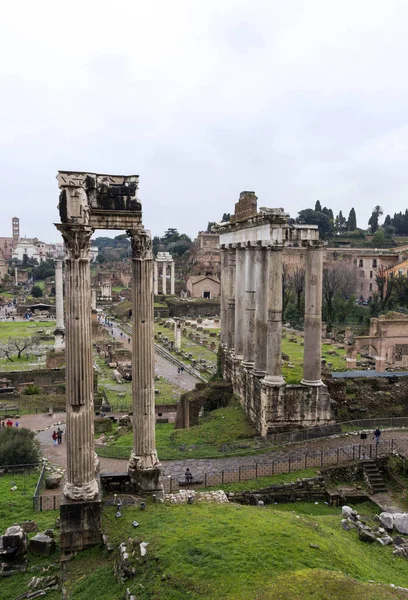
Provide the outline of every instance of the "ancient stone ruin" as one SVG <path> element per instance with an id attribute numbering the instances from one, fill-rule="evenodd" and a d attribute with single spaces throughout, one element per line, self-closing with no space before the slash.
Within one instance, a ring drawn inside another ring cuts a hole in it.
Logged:
<path id="1" fill-rule="evenodd" d="M 272 431 L 294 427 L 329 423 L 333 419 L 328 392 L 321 379 L 321 319 L 323 244 L 319 239 L 318 226 L 290 224 L 285 210 L 262 208 L 257 212 L 257 198 L 254 192 L 242 192 L 230 222 L 217 225 L 214 229 L 220 234 L 222 287 L 221 292 L 221 338 L 223 373 L 225 378 L 232 381 L 234 392 L 239 398 L 251 420 L 255 423 L 259 435 L 265 436 Z M 305 317 L 303 378 L 300 385 L 286 385 L 282 373 L 282 250 L 289 246 L 303 249 L 305 253 Z"/>
<path id="2" fill-rule="evenodd" d="M 142 207 L 137 197 L 138 175 L 120 176 L 60 171 L 57 177 L 60 193 L 59 208 L 61 223 L 55 225 L 62 235 L 66 251 L 65 304 L 66 388 L 66 422 L 67 466 L 61 508 L 61 550 L 69 553 L 101 542 L 101 502 L 97 480 L 98 460 L 94 450 L 94 403 L 91 322 L 90 240 L 95 229 L 124 229 L 130 238 L 132 247 L 133 341 L 133 410 L 134 443 L 128 466 L 129 480 L 136 490 L 143 492 L 161 491 L 160 468 L 156 450 L 155 433 L 154 357 L 153 326 L 153 261 L 151 235 L 142 226 Z"/>

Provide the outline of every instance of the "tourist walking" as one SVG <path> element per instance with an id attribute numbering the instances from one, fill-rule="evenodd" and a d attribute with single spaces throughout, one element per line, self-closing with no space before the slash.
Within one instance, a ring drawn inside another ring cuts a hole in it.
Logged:
<path id="1" fill-rule="evenodd" d="M 185 479 L 186 483 L 191 483 L 193 479 L 193 476 L 189 468 L 186 468 L 185 475 Z"/>
<path id="2" fill-rule="evenodd" d="M 53 441 L 53 444 L 56 446 L 58 443 L 58 436 L 56 431 L 54 430 L 51 437 L 52 437 Z"/>
<path id="3" fill-rule="evenodd" d="M 376 428 L 374 432 L 374 437 L 377 445 L 378 443 L 379 445 L 381 434 L 381 430 L 378 428 Z"/>
<path id="4" fill-rule="evenodd" d="M 57 440 L 59 446 L 62 442 L 62 439 L 63 431 L 59 428 L 58 427 L 57 434 Z"/>

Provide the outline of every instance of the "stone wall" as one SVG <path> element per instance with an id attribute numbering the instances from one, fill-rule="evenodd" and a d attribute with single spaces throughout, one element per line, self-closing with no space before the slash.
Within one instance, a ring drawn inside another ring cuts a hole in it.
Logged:
<path id="1" fill-rule="evenodd" d="M 56 369 L 41 369 L 25 371 L 18 371 L 0 372 L 0 379 L 5 378 L 11 380 L 11 384 L 10 385 L 16 389 L 25 384 L 32 383 L 40 387 L 50 386 L 62 384 L 65 382 L 65 368 L 60 368 Z"/>
<path id="2" fill-rule="evenodd" d="M 286 431 L 298 427 L 306 427 L 333 422 L 334 417 L 331 398 L 325 385 L 316 387 L 299 385 L 285 385 L 278 387 L 269 387 L 262 385 L 262 379 L 253 376 L 252 372 L 245 369 L 240 362 L 236 361 L 230 353 L 221 347 L 221 359 L 224 379 L 232 382 L 234 394 L 238 397 L 248 416 L 255 426 L 259 435 L 264 436 L 277 431 Z"/>
<path id="3" fill-rule="evenodd" d="M 295 482 L 282 484 L 275 484 L 265 488 L 253 491 L 247 491 L 240 493 L 227 493 L 227 496 L 230 501 L 248 505 L 257 505 L 260 501 L 266 504 L 285 502 L 292 502 L 301 501 L 306 502 L 325 501 L 329 498 L 325 488 L 325 482 L 323 477 L 318 477 L 299 479 Z"/>
<path id="4" fill-rule="evenodd" d="M 218 298 L 210 301 L 201 300 L 196 302 L 183 301 L 183 302 L 167 300 L 169 311 L 169 317 L 188 317 L 190 318 L 194 317 L 217 316 L 220 314 L 220 302 Z"/>

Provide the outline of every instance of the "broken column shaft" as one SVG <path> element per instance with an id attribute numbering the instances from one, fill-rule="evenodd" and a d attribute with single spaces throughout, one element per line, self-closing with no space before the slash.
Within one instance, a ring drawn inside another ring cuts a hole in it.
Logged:
<path id="1" fill-rule="evenodd" d="M 322 306 L 322 285 L 323 263 L 323 249 L 317 245 L 307 248 L 305 255 L 305 305 L 304 328 L 304 364 L 302 384 L 312 386 L 318 386 L 322 385 L 321 376 L 321 340 L 322 318 L 321 314 Z"/>
<path id="2" fill-rule="evenodd" d="M 64 324 L 64 310 L 63 287 L 62 261 L 57 259 L 55 266 L 55 293 L 56 315 L 56 328 L 54 332 L 55 340 L 55 349 L 57 350 L 64 347 L 64 337 L 65 333 Z"/>

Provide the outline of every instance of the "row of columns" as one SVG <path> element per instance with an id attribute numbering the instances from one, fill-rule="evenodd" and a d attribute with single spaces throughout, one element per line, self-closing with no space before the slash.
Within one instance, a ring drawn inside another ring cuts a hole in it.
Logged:
<path id="1" fill-rule="evenodd" d="M 221 310 L 222 329 L 221 334 L 221 343 L 234 354 L 235 359 L 242 361 L 244 367 L 258 377 L 263 378 L 265 385 L 278 386 L 285 384 L 282 375 L 282 293 L 283 245 L 270 246 L 257 243 L 232 244 L 222 249 L 221 274 L 222 279 Z M 321 324 L 323 252 L 321 247 L 316 245 L 306 248 L 305 273 L 304 365 L 302 385 L 321 386 Z"/>
<path id="2" fill-rule="evenodd" d="M 158 261 L 154 260 L 154 274 L 153 278 L 154 282 L 154 294 L 158 296 L 159 290 L 159 282 L 158 265 L 161 264 L 162 266 L 162 294 L 165 295 L 167 294 L 167 269 L 168 263 L 170 266 L 170 295 L 175 295 L 175 265 L 174 261 Z"/>
<path id="3" fill-rule="evenodd" d="M 71 224 L 56 224 L 64 240 L 66 254 L 65 299 L 66 393 L 66 425 L 67 467 L 65 477 L 64 494 L 67 499 L 86 501 L 94 499 L 99 492 L 96 478 L 98 460 L 94 450 L 94 413 L 91 317 L 90 241 L 94 230 L 91 226 Z M 133 323 L 132 349 L 133 357 L 133 448 L 128 466 L 130 480 L 144 491 L 160 490 L 160 467 L 156 453 L 155 434 L 154 356 L 153 307 L 153 255 L 150 235 L 141 227 L 127 232 L 131 240 L 133 273 L 132 281 Z"/>

